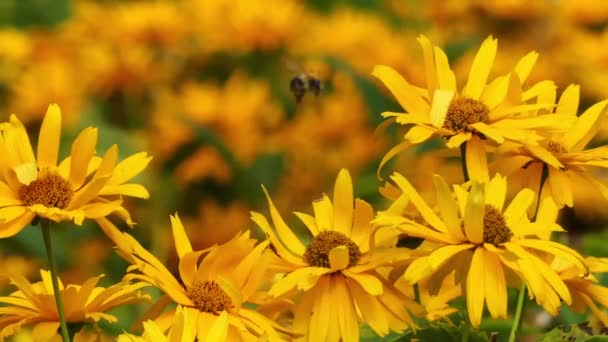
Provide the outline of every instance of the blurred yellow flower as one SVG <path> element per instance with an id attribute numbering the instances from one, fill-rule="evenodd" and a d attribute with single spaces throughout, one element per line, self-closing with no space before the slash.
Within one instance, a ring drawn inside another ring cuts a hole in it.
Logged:
<path id="1" fill-rule="evenodd" d="M 259 287 L 266 279 L 267 255 L 265 251 L 268 243 L 264 242 L 255 245 L 256 240 L 250 239 L 248 232 L 237 235 L 225 244 L 213 246 L 203 250 L 193 251 L 180 219 L 176 216 L 170 216 L 175 246 L 179 259 L 179 277 L 174 276 L 158 259 L 145 249 L 131 236 L 118 230 L 111 222 L 104 218 L 101 223 L 106 231 L 112 231 L 112 238 L 118 248 L 119 253 L 132 264 L 125 279 L 140 280 L 160 289 L 176 303 L 184 307 L 183 312 L 184 320 L 195 322 L 194 333 L 199 340 L 226 341 L 255 339 L 264 335 L 271 341 L 282 341 L 280 332 L 289 332 L 261 314 L 243 304 L 249 301 L 255 301 L 258 296 Z M 177 309 L 172 309 L 157 320 L 163 331 L 167 330 Z"/>
<path id="2" fill-rule="evenodd" d="M 24 276 L 8 274 L 9 278 L 18 290 L 7 296 L 0 297 L 0 302 L 6 305 L 0 307 L 0 341 L 16 333 L 26 326 L 33 326 L 33 337 L 38 341 L 58 336 L 57 331 L 60 326 L 50 272 L 44 270 L 40 270 L 42 281 L 31 285 Z M 141 282 L 135 283 L 118 283 L 106 288 L 96 286 L 102 276 L 91 277 L 81 285 L 71 284 L 65 287 L 60 283 L 60 291 L 67 323 L 97 322 L 101 319 L 111 322 L 119 321 L 115 316 L 105 312 L 113 308 L 142 301 L 149 300 L 149 296 L 141 293 L 140 289 L 147 285 Z"/>
<path id="3" fill-rule="evenodd" d="M 4 157 L 0 163 L 0 193 L 2 194 L 0 204 L 0 239 L 16 235 L 36 217 L 44 218 L 57 222 L 68 220 L 80 225 L 85 218 L 97 219 L 115 212 L 132 225 L 130 214 L 123 206 L 120 198 L 112 200 L 111 197 L 128 196 L 146 198 L 150 195 L 142 185 L 127 183 L 147 166 L 151 158 L 145 153 L 135 154 L 117 164 L 118 148 L 114 144 L 102 158 L 94 156 L 97 139 L 97 129 L 90 127 L 81 132 L 72 144 L 72 154 L 57 165 L 61 132 L 61 111 L 57 105 L 50 105 L 40 128 L 36 158 L 25 128 L 16 116 L 12 115 L 9 122 L 1 124 L 0 152 Z"/>
<path id="4" fill-rule="evenodd" d="M 486 184 L 474 182 L 470 190 L 455 184 L 453 195 L 441 176 L 434 176 L 440 216 L 436 214 L 402 175 L 394 174 L 391 178 L 403 193 L 394 203 L 404 209 L 409 201 L 420 213 L 426 224 L 422 224 L 392 212 L 379 214 L 375 221 L 378 226 L 397 228 L 409 236 L 422 238 L 435 245 L 427 255 L 418 258 L 408 267 L 403 276 L 411 285 L 428 278 L 430 284 L 440 285 L 446 276 L 454 271 L 456 284 L 461 284 L 466 297 L 469 319 L 474 326 L 480 325 L 485 301 L 492 318 L 507 318 L 507 285 L 519 288 L 518 278 L 525 282 L 532 297 L 551 314 L 556 315 L 562 300 L 570 304 L 572 299 L 567 287 L 554 270 L 546 263 L 545 258 L 560 257 L 571 263 L 580 276 L 589 272 L 582 258 L 576 251 L 556 242 L 538 239 L 537 235 L 545 235 L 547 231 L 560 231 L 561 227 L 545 217 L 545 208 L 540 208 L 537 221 L 531 223 L 526 212 L 534 198 L 534 194 L 529 188 L 520 191 L 505 210 L 503 208 L 507 190 L 506 178 L 498 175 Z"/>
<path id="5" fill-rule="evenodd" d="M 276 254 L 273 262 L 276 269 L 287 274 L 273 285 L 268 294 L 277 297 L 285 295 L 292 297 L 299 291 L 304 291 L 294 314 L 294 330 L 298 333 L 304 333 L 308 340 L 321 341 L 359 341 L 359 321 L 367 323 L 378 335 L 385 336 L 390 330 L 399 332 L 416 325 L 409 311 L 419 315 L 423 312 L 419 305 L 399 291 L 375 271 L 379 268 L 385 266 L 397 259 L 402 259 L 407 250 L 394 248 L 396 240 L 394 235 L 376 236 L 374 249 L 374 229 L 370 223 L 373 218 L 373 208 L 363 200 L 354 199 L 352 181 L 348 170 L 341 169 L 335 183 L 333 203 L 327 195 L 312 204 L 315 216 L 295 212 L 312 235 L 312 241 L 307 245 L 301 241 L 284 221 L 266 190 L 273 227 L 263 215 L 252 211 L 252 219 L 267 235 Z"/>
<path id="6" fill-rule="evenodd" d="M 418 39 L 423 49 L 426 76 L 426 89 L 409 84 L 401 75 L 389 66 L 379 65 L 374 68 L 372 75 L 379 79 L 388 89 L 407 113 L 384 112 L 383 117 L 392 118 L 402 125 L 414 124 L 404 137 L 405 141 L 388 152 L 383 163 L 409 145 L 421 143 L 434 136 L 446 137 L 448 148 L 455 148 L 466 142 L 466 163 L 471 179 L 485 182 L 489 179 L 485 150 L 486 138 L 500 145 L 506 140 L 523 141 L 533 144 L 541 138 L 535 130 L 553 130 L 564 127 L 567 117 L 557 114 L 540 117 L 521 115 L 530 110 L 551 107 L 553 103 L 527 103 L 537 98 L 540 89 L 553 88 L 552 82 L 542 82 L 524 92 L 522 88 L 539 55 L 534 51 L 521 58 L 512 72 L 499 77 L 488 83 L 497 48 L 497 40 L 490 36 L 483 42 L 472 63 L 467 82 L 459 93 L 455 76 L 448 62 L 447 55 L 438 47 L 433 45 L 426 37 L 421 35 Z"/>
<path id="7" fill-rule="evenodd" d="M 582 183 L 588 183 L 608 199 L 608 187 L 601 181 L 597 179 L 591 170 L 598 168 L 608 168 L 608 145 L 589 149 L 585 148 L 601 127 L 600 123 L 605 119 L 608 112 L 608 100 L 601 101 L 588 108 L 585 112 L 577 116 L 579 104 L 580 92 L 579 86 L 570 85 L 562 94 L 554 113 L 570 116 L 572 124 L 565 130 L 544 135 L 538 145 L 519 145 L 513 144 L 505 145 L 499 150 L 504 154 L 497 159 L 496 166 L 497 170 L 509 176 L 514 173 L 513 177 L 523 177 L 527 179 L 540 179 L 543 167 L 548 167 L 548 176 L 546 185 L 543 189 L 543 197 L 550 196 L 560 208 L 565 205 L 569 207 L 573 207 L 573 189 Z M 540 182 L 530 184 L 531 188 L 538 191 Z"/>

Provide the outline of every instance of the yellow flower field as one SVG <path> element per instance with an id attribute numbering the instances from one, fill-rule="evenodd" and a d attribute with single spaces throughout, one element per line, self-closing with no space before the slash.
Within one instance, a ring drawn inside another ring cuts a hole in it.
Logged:
<path id="1" fill-rule="evenodd" d="M 5 0 L 0 3 L 0 341 L 332 341 L 594 341 L 608 339 L 608 86 L 608 5 L 598 0 L 480 1 L 474 0 L 284 1 L 170 0 Z"/>

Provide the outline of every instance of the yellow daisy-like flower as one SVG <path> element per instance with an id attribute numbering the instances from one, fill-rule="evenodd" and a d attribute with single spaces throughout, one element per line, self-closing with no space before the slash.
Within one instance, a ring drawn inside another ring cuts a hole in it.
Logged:
<path id="1" fill-rule="evenodd" d="M 536 130 L 552 130 L 564 127 L 564 117 L 554 114 L 540 117 L 524 115 L 530 110 L 549 107 L 554 103 L 541 101 L 537 96 L 548 88 L 554 88 L 553 83 L 548 81 L 541 82 L 525 91 L 521 87 L 526 81 L 538 57 L 537 52 L 532 52 L 521 58 L 512 72 L 488 81 L 497 51 L 497 40 L 490 36 L 482 44 L 473 61 L 467 81 L 462 90 L 458 91 L 455 74 L 450 67 L 446 54 L 438 47 L 433 45 L 426 37 L 421 35 L 418 39 L 423 51 L 426 74 L 426 88 L 421 88 L 410 84 L 396 71 L 388 66 L 377 65 L 371 73 L 384 84 L 407 113 L 384 112 L 383 117 L 393 118 L 401 125 L 413 125 L 404 137 L 405 141 L 391 149 L 383 159 L 381 166 L 389 159 L 410 145 L 421 143 L 434 136 L 446 137 L 448 148 L 455 148 L 466 142 L 466 161 L 471 178 L 484 182 L 489 179 L 484 144 L 484 137 L 500 145 L 506 140 L 525 142 L 532 144 L 541 139 Z"/>
<path id="2" fill-rule="evenodd" d="M 580 96 L 580 87 L 576 85 L 570 85 L 562 94 L 555 110 L 556 114 L 570 116 L 571 125 L 564 130 L 544 135 L 544 139 L 537 145 L 508 145 L 499 150 L 504 154 L 498 159 L 496 167 L 507 175 L 524 179 L 539 179 L 544 166 L 548 167 L 548 177 L 546 185 L 543 189 L 543 197 L 551 196 L 560 208 L 565 205 L 569 207 L 573 207 L 573 188 L 582 182 L 587 183 L 596 188 L 608 200 L 608 186 L 594 177 L 592 170 L 596 168 L 608 168 L 608 145 L 584 150 L 586 146 L 599 130 L 601 121 L 605 119 L 608 113 L 608 100 L 601 101 L 591 106 L 579 116 L 577 116 Z M 532 189 L 538 189 L 540 183 L 528 184 Z M 555 97 L 554 89 L 552 96 Z"/>
<path id="3" fill-rule="evenodd" d="M 282 341 L 280 333 L 290 333 L 255 310 L 243 305 L 247 302 L 255 302 L 260 298 L 259 287 L 267 279 L 265 271 L 268 265 L 267 242 L 256 244 L 256 240 L 249 238 L 249 232 L 239 234 L 224 244 L 197 251 L 193 251 L 180 219 L 176 215 L 171 217 L 171 222 L 176 251 L 179 258 L 179 278 L 175 277 L 158 259 L 142 247 L 132 236 L 120 232 L 111 222 L 104 218 L 99 221 L 106 232 L 111 232 L 112 240 L 117 244 L 120 254 L 132 264 L 125 279 L 134 279 L 143 281 L 160 289 L 174 302 L 184 307 L 183 311 L 184 319 L 194 322 L 194 333 L 200 341 L 231 341 L 250 340 L 265 336 L 271 341 Z M 167 330 L 176 311 L 172 309 L 157 320 L 163 331 Z M 163 302 L 162 307 L 166 306 L 170 302 Z"/>
<path id="4" fill-rule="evenodd" d="M 127 183 L 145 168 L 151 159 L 146 153 L 137 153 L 117 164 L 118 148 L 114 144 L 101 159 L 95 156 L 95 149 L 97 141 L 97 129 L 90 127 L 82 131 L 72 144 L 71 155 L 58 164 L 59 147 L 61 132 L 61 112 L 59 107 L 53 104 L 49 106 L 41 126 L 35 155 L 25 128 L 16 116 L 11 115 L 10 121 L 0 125 L 0 153 L 3 157 L 0 162 L 0 239 L 16 235 L 36 217 L 48 219 L 57 222 L 68 220 L 80 225 L 85 218 L 97 219 L 115 212 L 132 225 L 129 213 L 122 205 L 122 201 L 118 196 L 149 197 L 148 192 L 142 185 Z"/>
<path id="5" fill-rule="evenodd" d="M 560 259 L 553 261 L 553 268 L 557 270 L 561 278 L 568 287 L 572 295 L 572 303 L 570 307 L 573 311 L 582 314 L 589 308 L 603 326 L 608 327 L 608 315 L 600 310 L 595 302 L 601 304 L 604 308 L 608 308 L 608 288 L 600 285 L 595 277 L 591 274 L 585 277 L 580 277 L 572 266 Z M 608 272 L 608 258 L 602 258 L 588 257 L 584 260 L 588 266 L 591 273 L 604 273 Z"/>
<path id="6" fill-rule="evenodd" d="M 41 269 L 40 274 L 43 281 L 32 284 L 24 277 L 20 275 L 8 275 L 12 283 L 17 287 L 17 291 L 7 296 L 0 297 L 0 302 L 6 306 L 0 306 L 0 340 L 17 333 L 22 327 L 33 326 L 33 335 L 37 341 L 46 340 L 56 336 L 60 325 L 54 294 L 50 272 Z M 141 282 L 135 283 L 119 283 L 106 288 L 96 286 L 102 276 L 91 277 L 81 285 L 71 284 L 65 287 L 60 283 L 60 291 L 67 323 L 96 322 L 103 319 L 109 322 L 118 322 L 118 318 L 106 312 L 116 307 L 133 303 L 149 300 L 149 296 L 141 293 L 140 289 L 147 285 Z"/>
<path id="7" fill-rule="evenodd" d="M 143 323 L 144 330 L 142 336 L 137 336 L 130 334 L 123 334 L 118 337 L 118 342 L 194 342 L 197 340 L 196 329 L 196 324 L 197 320 L 195 316 L 191 315 L 185 315 L 184 312 L 185 308 L 181 306 L 178 306 L 172 320 L 170 329 L 166 335 L 163 329 L 154 321 L 149 320 Z M 213 332 L 220 327 L 222 320 L 217 319 L 214 326 L 208 328 L 209 331 L 208 336 L 215 336 Z M 225 310 L 222 314 L 226 315 Z"/>
<path id="8" fill-rule="evenodd" d="M 295 213 L 308 229 L 313 239 L 307 244 L 301 241 L 284 221 L 265 189 L 273 225 L 261 214 L 252 211 L 252 219 L 267 235 L 276 253 L 274 266 L 286 274 L 272 286 L 268 294 L 277 297 L 284 295 L 292 297 L 302 290 L 300 302 L 294 313 L 294 330 L 307 336 L 309 341 L 359 341 L 359 320 L 364 321 L 379 335 L 384 336 L 391 330 L 400 332 L 408 327 L 416 327 L 408 309 L 418 315 L 422 314 L 419 305 L 403 294 L 378 273 L 377 269 L 403 257 L 407 250 L 394 248 L 396 240 L 394 235 L 376 236 L 376 248 L 371 244 L 375 230 L 370 223 L 374 216 L 373 208 L 363 200 L 354 200 L 351 176 L 346 169 L 342 169 L 338 175 L 334 188 L 333 203 L 327 195 L 313 203 L 314 216 L 298 212 Z M 382 250 L 381 245 L 391 246 Z"/>
<path id="9" fill-rule="evenodd" d="M 507 285 L 518 288 L 523 280 L 526 284 L 531 296 L 550 313 L 555 315 L 560 305 L 560 299 L 569 304 L 573 301 L 567 286 L 545 260 L 560 257 L 572 264 L 580 276 L 586 274 L 588 270 L 581 256 L 575 251 L 559 243 L 537 238 L 547 234 L 547 231 L 558 231 L 562 228 L 548 218 L 552 213 L 550 206 L 541 205 L 536 222 L 529 221 L 527 211 L 535 196 L 530 189 L 521 190 L 504 210 L 507 187 L 506 177 L 498 175 L 485 184 L 475 182 L 468 190 L 458 185 L 454 185 L 454 193 L 450 192 L 448 185 L 440 176 L 435 175 L 433 179 L 436 187 L 439 216 L 435 213 L 403 176 L 395 173 L 391 178 L 403 193 L 393 204 L 405 208 L 409 201 L 419 212 L 426 224 L 422 224 L 393 213 L 380 213 L 375 221 L 376 225 L 396 228 L 412 237 L 423 238 L 434 246 L 427 255 L 415 259 L 402 276 L 412 284 L 428 278 L 430 284 L 441 284 L 444 278 L 453 273 L 457 284 L 461 284 L 466 297 L 468 314 L 472 324 L 476 326 L 480 324 L 485 302 L 492 318 L 507 318 Z"/>

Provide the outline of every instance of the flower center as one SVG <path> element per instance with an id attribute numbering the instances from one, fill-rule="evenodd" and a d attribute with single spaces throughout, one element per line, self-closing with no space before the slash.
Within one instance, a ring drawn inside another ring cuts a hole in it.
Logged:
<path id="1" fill-rule="evenodd" d="M 233 307 L 231 299 L 225 292 L 214 280 L 210 281 L 206 281 L 202 282 L 198 281 L 193 283 L 186 291 L 188 296 L 194 304 L 196 308 L 203 312 L 216 313 Z"/>
<path id="2" fill-rule="evenodd" d="M 550 140 L 544 144 L 546 149 L 551 152 L 555 154 L 567 153 L 568 152 L 564 146 L 559 143 L 558 143 L 554 141 Z"/>
<path id="3" fill-rule="evenodd" d="M 488 118 L 489 112 L 489 108 L 484 103 L 467 97 L 460 97 L 453 99 L 449 107 L 443 126 L 454 131 L 461 131 L 466 129 L 468 125 L 484 121 Z"/>
<path id="4" fill-rule="evenodd" d="M 73 195 L 73 191 L 69 182 L 57 174 L 50 173 L 33 181 L 28 185 L 25 185 L 20 188 L 18 194 L 21 200 L 28 206 L 39 204 L 49 207 L 53 207 L 63 209 L 67 207 Z"/>
<path id="5" fill-rule="evenodd" d="M 485 212 L 483 222 L 484 225 L 483 230 L 483 239 L 484 243 L 489 243 L 497 246 L 503 243 L 510 241 L 513 234 L 509 228 L 506 224 L 504 217 L 501 212 L 494 207 L 490 205 L 485 205 Z"/>
<path id="6" fill-rule="evenodd" d="M 306 249 L 303 258 L 311 266 L 322 267 L 329 268 L 329 252 L 336 247 L 341 246 L 345 246 L 348 248 L 349 256 L 349 267 L 355 265 L 359 260 L 361 256 L 361 252 L 358 246 L 349 238 L 344 234 L 334 231 L 323 231 L 316 236 Z"/>

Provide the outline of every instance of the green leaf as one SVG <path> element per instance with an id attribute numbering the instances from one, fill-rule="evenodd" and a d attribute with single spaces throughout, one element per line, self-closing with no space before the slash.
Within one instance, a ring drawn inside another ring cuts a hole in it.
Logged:
<path id="1" fill-rule="evenodd" d="M 8 3 L 1 6 L 4 8 L 12 9 L 12 17 L 3 15 L 2 18 L 8 20 L 7 24 L 11 24 L 22 28 L 33 27 L 53 27 L 70 18 L 72 11 L 72 5 L 70 0 L 3 0 Z"/>
<path id="2" fill-rule="evenodd" d="M 235 180 L 236 186 L 237 196 L 244 199 L 254 206 L 262 199 L 261 185 L 263 184 L 270 192 L 276 187 L 280 179 L 284 169 L 284 159 L 282 154 L 261 154 L 250 166 L 240 169 Z"/>
<path id="3" fill-rule="evenodd" d="M 467 341 L 472 342 L 489 342 L 489 337 L 484 332 L 476 330 L 467 324 L 462 324 L 458 326 L 442 322 L 433 322 L 428 326 L 423 328 L 416 331 L 417 332 L 410 331 L 392 340 L 394 342 L 405 342 L 414 339 L 421 341 L 461 342 L 464 334 L 468 336 Z"/>
<path id="4" fill-rule="evenodd" d="M 557 327 L 540 337 L 537 341 L 540 342 L 565 341 L 579 342 L 594 341 L 608 341 L 608 340 L 605 340 L 606 336 L 597 336 L 593 337 L 591 329 L 585 322 L 584 324 L 564 325 Z"/>

